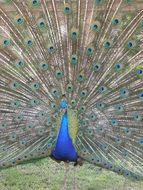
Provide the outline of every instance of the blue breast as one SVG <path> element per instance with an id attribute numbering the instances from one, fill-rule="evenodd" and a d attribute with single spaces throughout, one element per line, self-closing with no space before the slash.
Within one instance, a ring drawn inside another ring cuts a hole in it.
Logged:
<path id="1" fill-rule="evenodd" d="M 66 100 L 62 100 L 60 104 L 60 108 L 62 109 L 66 109 L 68 106 L 67 101 Z"/>
<path id="2" fill-rule="evenodd" d="M 72 142 L 72 140 L 69 134 L 68 129 L 68 115 L 66 111 L 62 117 L 61 125 L 57 140 L 55 148 L 52 152 L 52 156 L 57 160 L 65 161 L 69 160 L 67 161 L 76 161 L 77 159 L 77 153 L 74 146 Z"/>

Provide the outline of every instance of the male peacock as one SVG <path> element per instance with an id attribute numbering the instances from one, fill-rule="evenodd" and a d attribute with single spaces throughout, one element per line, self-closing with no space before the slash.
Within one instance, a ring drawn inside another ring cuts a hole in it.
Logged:
<path id="1" fill-rule="evenodd" d="M 139 0 L 65 0 L 61 1 L 57 0 L 2 0 L 0 3 L 0 167 L 3 168 L 26 162 L 27 160 L 38 159 L 44 157 L 50 157 L 58 161 L 71 162 L 82 165 L 82 161 L 84 161 L 115 172 L 138 179 L 143 177 L 143 43 L 143 3 Z"/>

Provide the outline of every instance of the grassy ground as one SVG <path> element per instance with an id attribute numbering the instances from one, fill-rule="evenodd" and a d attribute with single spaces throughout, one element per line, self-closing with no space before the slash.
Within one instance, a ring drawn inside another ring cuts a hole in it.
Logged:
<path id="1" fill-rule="evenodd" d="M 61 190 L 64 184 L 64 176 L 65 168 L 64 163 L 58 164 L 53 161 L 49 159 L 44 159 L 37 162 L 15 167 L 16 168 L 10 168 L 0 171 L 0 190 Z M 143 190 L 143 181 L 137 182 L 129 180 L 112 172 L 110 172 L 103 170 L 102 171 L 97 168 L 93 167 L 89 165 L 85 164 L 85 166 L 73 168 L 70 164 L 69 168 L 67 184 L 67 190 Z"/>

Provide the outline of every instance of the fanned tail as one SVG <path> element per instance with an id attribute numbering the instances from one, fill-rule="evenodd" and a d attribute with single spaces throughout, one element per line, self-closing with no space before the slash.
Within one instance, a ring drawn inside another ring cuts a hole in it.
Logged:
<path id="1" fill-rule="evenodd" d="M 143 85 L 143 13 L 142 3 L 138 0 L 136 2 L 124 0 L 96 0 L 62 1 L 50 0 L 18 1 L 14 0 L 1 3 L 0 14 L 1 21 L 0 26 L 0 113 L 0 166 L 3 167 L 14 165 L 22 161 L 50 156 L 52 149 L 54 148 L 58 133 L 61 113 L 60 106 L 63 94 L 65 93 L 68 104 L 70 123 L 70 134 L 72 138 L 79 157 L 91 163 L 124 175 L 142 179 L 143 175 Z"/>

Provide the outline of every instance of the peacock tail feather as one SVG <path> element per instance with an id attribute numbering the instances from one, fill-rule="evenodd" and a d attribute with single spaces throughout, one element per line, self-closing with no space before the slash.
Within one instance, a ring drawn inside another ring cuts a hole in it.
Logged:
<path id="1" fill-rule="evenodd" d="M 69 137 L 72 142 L 78 157 L 94 165 L 110 170 L 128 177 L 132 177 L 139 179 L 143 177 L 143 43 L 143 3 L 139 0 L 80 0 L 76 1 L 66 0 L 61 1 L 55 0 L 1 0 L 0 3 L 0 168 L 12 166 L 31 160 L 45 157 L 49 157 L 56 146 L 60 132 L 62 119 L 66 110 L 68 117 L 68 131 Z"/>

